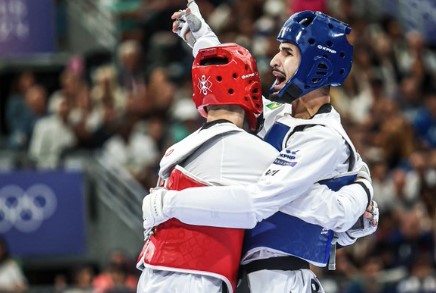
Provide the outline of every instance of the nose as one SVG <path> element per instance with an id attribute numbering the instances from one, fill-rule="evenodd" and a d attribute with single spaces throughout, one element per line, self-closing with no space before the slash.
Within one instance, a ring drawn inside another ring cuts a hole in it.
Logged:
<path id="1" fill-rule="evenodd" d="M 271 59 L 270 64 L 270 66 L 271 68 L 278 67 L 280 62 L 279 57 L 280 52 L 279 52 Z"/>

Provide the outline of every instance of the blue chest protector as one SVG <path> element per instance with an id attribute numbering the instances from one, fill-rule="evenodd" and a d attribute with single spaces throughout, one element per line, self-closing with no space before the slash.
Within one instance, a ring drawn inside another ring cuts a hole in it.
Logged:
<path id="1" fill-rule="evenodd" d="M 283 252 L 303 259 L 319 266 L 324 266 L 328 263 L 330 251 L 334 234 L 333 230 L 328 230 L 318 225 L 308 223 L 296 217 L 278 211 L 277 213 L 257 224 L 255 228 L 246 231 L 245 236 L 243 253 L 256 248 L 264 247 Z M 279 123 L 275 123 L 265 137 L 265 140 L 281 152 L 283 140 L 290 130 L 289 126 Z M 352 175 L 319 181 L 318 183 L 327 185 L 331 189 L 336 191 L 355 180 L 356 175 Z M 298 129 L 303 131 L 303 128 Z"/>

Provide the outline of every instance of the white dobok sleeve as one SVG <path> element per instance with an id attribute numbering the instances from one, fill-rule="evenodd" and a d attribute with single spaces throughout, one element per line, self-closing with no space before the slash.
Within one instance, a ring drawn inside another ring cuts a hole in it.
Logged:
<path id="1" fill-rule="evenodd" d="M 366 208 L 368 199 L 365 191 L 360 185 L 345 187 L 336 193 L 325 187 L 315 183 L 333 174 L 335 166 L 339 165 L 344 156 L 343 152 L 346 148 L 344 141 L 339 135 L 333 135 L 326 127 L 310 127 L 310 135 L 304 135 L 297 133 L 292 136 L 287 148 L 279 154 L 257 183 L 246 186 L 219 186 L 192 188 L 177 192 L 171 191 L 165 195 L 163 203 L 163 211 L 165 215 L 176 218 L 188 224 L 242 228 L 252 228 L 260 221 L 272 215 L 288 204 L 292 205 L 293 201 L 313 191 L 313 200 L 320 199 L 327 205 L 331 215 L 325 214 L 319 215 L 319 219 L 315 220 L 321 207 L 305 207 L 306 213 L 301 215 L 302 220 L 310 219 L 314 222 L 321 222 L 328 218 L 328 228 L 338 228 L 346 230 L 356 222 L 356 214 L 362 214 Z M 343 149 L 337 146 L 344 145 Z"/>

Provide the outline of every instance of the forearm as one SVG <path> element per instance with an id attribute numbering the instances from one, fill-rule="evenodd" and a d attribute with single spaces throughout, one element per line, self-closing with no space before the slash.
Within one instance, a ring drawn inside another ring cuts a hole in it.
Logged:
<path id="1" fill-rule="evenodd" d="M 348 230 L 355 224 L 357 220 L 365 211 L 368 206 L 369 202 L 372 197 L 372 188 L 370 184 L 366 184 L 359 181 L 362 183 L 355 183 L 344 187 L 335 193 L 335 195 L 331 203 L 326 205 L 327 210 L 331 208 L 333 216 L 330 221 L 325 221 L 324 227 L 331 229 L 337 232 L 343 232 Z"/>
<path id="2" fill-rule="evenodd" d="M 163 202 L 163 211 L 165 215 L 172 218 L 176 218 L 185 223 L 195 225 L 199 225 L 238 228 L 249 229 L 254 227 L 258 221 L 253 206 L 252 199 L 251 199 L 246 186 L 220 186 L 210 187 L 204 187 L 192 188 L 177 192 L 173 192 L 169 191 L 165 196 Z"/>
<path id="3" fill-rule="evenodd" d="M 339 232 L 348 230 L 364 212 L 368 204 L 368 195 L 364 188 L 357 184 L 352 184 L 344 187 L 338 191 L 334 192 L 324 185 L 316 184 L 305 194 L 294 201 L 281 208 L 282 211 L 288 214 L 299 218 L 309 223 L 319 225 L 325 228 Z M 371 186 L 369 186 L 367 191 L 372 192 Z"/>
<path id="4" fill-rule="evenodd" d="M 199 38 L 195 43 L 193 47 L 193 56 L 195 57 L 201 49 L 207 48 L 219 45 L 220 43 L 219 39 L 218 38 L 213 31 L 211 31 L 205 35 Z"/>

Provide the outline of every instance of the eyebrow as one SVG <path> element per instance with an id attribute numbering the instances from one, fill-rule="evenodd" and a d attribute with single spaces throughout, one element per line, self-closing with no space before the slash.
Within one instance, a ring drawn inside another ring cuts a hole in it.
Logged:
<path id="1" fill-rule="evenodd" d="M 280 46 L 279 49 L 281 51 L 285 51 L 289 53 L 294 53 L 292 48 L 287 46 Z"/>

